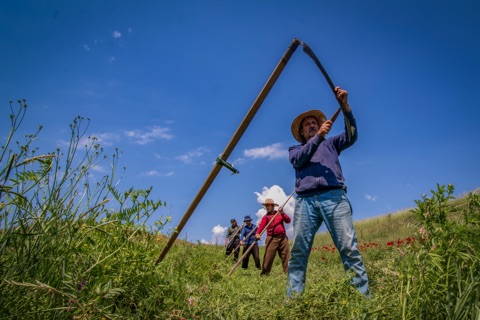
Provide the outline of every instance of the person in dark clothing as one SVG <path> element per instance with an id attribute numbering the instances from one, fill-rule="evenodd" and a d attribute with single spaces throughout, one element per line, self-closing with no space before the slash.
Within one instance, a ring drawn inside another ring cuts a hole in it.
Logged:
<path id="1" fill-rule="evenodd" d="M 256 268 L 260 270 L 261 269 L 260 264 L 259 253 L 259 249 L 258 244 L 255 238 L 255 231 L 257 228 L 256 224 L 251 223 L 252 219 L 248 214 L 244 219 L 245 224 L 241 231 L 240 238 L 240 245 L 243 245 L 243 255 L 252 246 L 254 247 L 249 251 L 247 255 L 245 255 L 242 261 L 242 268 L 247 270 L 248 266 L 249 260 L 250 255 L 252 255 L 255 263 Z"/>
<path id="2" fill-rule="evenodd" d="M 238 260 L 240 250 L 238 248 L 240 244 L 240 235 L 241 227 L 237 225 L 237 223 L 235 219 L 231 219 L 231 227 L 229 227 L 227 232 L 225 245 L 226 247 L 226 255 L 229 256 L 234 250 L 234 261 Z"/>

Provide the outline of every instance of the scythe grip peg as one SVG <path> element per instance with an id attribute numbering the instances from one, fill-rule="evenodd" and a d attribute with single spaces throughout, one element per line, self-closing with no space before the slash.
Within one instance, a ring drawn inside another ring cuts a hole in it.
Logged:
<path id="1" fill-rule="evenodd" d="M 217 157 L 216 162 L 233 172 L 233 174 L 238 174 L 239 172 L 238 170 L 233 167 L 233 165 L 227 162 L 219 157 Z"/>

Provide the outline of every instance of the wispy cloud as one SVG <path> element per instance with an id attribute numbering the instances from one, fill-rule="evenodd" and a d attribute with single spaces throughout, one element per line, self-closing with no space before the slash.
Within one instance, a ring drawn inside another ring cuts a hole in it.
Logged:
<path id="1" fill-rule="evenodd" d="M 84 44 L 83 47 L 86 51 L 90 51 L 90 47 L 86 44 Z"/>
<path id="2" fill-rule="evenodd" d="M 120 38 L 121 38 L 122 35 L 119 31 L 115 30 L 112 35 L 113 35 L 113 37 L 117 39 Z"/>
<path id="3" fill-rule="evenodd" d="M 170 129 L 162 127 L 154 126 L 148 131 L 137 130 L 125 131 L 126 136 L 132 139 L 134 139 L 136 144 L 144 145 L 152 142 L 158 139 L 169 140 L 173 138 L 173 134 L 169 133 Z"/>
<path id="4" fill-rule="evenodd" d="M 108 146 L 112 146 L 116 142 L 121 141 L 121 136 L 115 133 L 94 133 L 86 137 L 81 138 L 78 144 L 78 148 L 85 148 L 85 145 L 89 147 L 94 144 L 98 144 L 103 147 Z M 67 147 L 70 145 L 70 141 L 62 140 L 57 141 L 57 145 L 61 147 Z"/>
<path id="5" fill-rule="evenodd" d="M 194 162 L 194 160 L 199 158 L 204 154 L 209 151 L 209 149 L 205 147 L 200 147 L 196 149 L 188 152 L 182 155 L 181 155 L 174 158 L 188 164 Z M 201 162 L 202 164 L 205 162 Z"/>
<path id="6" fill-rule="evenodd" d="M 170 129 L 157 126 L 155 126 L 147 130 L 135 130 L 125 131 L 118 133 L 107 132 L 101 133 L 94 133 L 88 136 L 81 139 L 79 143 L 79 147 L 83 148 L 83 147 L 92 145 L 92 143 L 99 144 L 103 147 L 112 146 L 117 143 L 122 141 L 122 137 L 126 136 L 132 140 L 136 144 L 145 145 L 159 139 L 168 140 L 172 139 L 174 136 L 169 133 Z M 62 147 L 66 147 L 70 145 L 70 141 L 60 140 L 56 144 Z M 156 154 L 156 159 L 161 159 L 160 155 Z"/>
<path id="7" fill-rule="evenodd" d="M 378 200 L 378 196 L 371 195 L 369 194 L 365 194 L 364 197 L 366 200 L 375 202 L 376 201 Z"/>
<path id="8" fill-rule="evenodd" d="M 288 151 L 284 148 L 283 148 L 281 143 L 274 143 L 274 144 L 267 146 L 259 148 L 248 149 L 243 152 L 244 156 L 255 159 L 263 158 L 267 158 L 268 160 L 283 159 L 288 157 Z"/>
<path id="9" fill-rule="evenodd" d="M 106 173 L 107 171 L 104 167 L 99 165 L 96 165 L 90 168 L 90 170 L 92 170 L 94 172 L 102 173 Z"/>
<path id="10" fill-rule="evenodd" d="M 155 170 L 151 170 L 141 174 L 142 176 L 157 177 L 168 177 L 174 175 L 175 172 L 174 171 L 164 172 L 159 172 Z"/>

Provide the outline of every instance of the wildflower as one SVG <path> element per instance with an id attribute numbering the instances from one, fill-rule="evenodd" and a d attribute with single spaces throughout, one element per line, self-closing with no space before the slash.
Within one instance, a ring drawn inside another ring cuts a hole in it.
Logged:
<path id="1" fill-rule="evenodd" d="M 175 318 L 184 319 L 181 316 L 182 311 L 177 309 L 176 309 L 172 310 L 172 311 L 169 317 L 171 318 Z"/>
<path id="2" fill-rule="evenodd" d="M 417 231 L 422 235 L 425 235 L 426 233 L 425 229 L 422 227 Z"/>
<path id="3" fill-rule="evenodd" d="M 195 304 L 195 298 L 191 296 L 187 299 L 187 301 L 190 306 L 194 306 Z"/>
<path id="4" fill-rule="evenodd" d="M 86 286 L 87 282 L 85 279 L 84 281 L 83 281 L 77 285 L 77 290 L 80 291 Z"/>

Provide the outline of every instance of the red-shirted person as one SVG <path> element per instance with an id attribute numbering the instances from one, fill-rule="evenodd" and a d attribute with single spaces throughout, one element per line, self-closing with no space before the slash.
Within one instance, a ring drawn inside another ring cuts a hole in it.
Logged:
<path id="1" fill-rule="evenodd" d="M 268 224 L 267 232 L 267 236 L 265 244 L 265 251 L 261 275 L 267 275 L 270 273 L 277 251 L 282 261 L 283 270 L 286 274 L 288 271 L 288 261 L 290 257 L 290 250 L 285 228 L 284 223 L 291 223 L 291 218 L 283 212 L 283 208 L 279 208 L 277 215 L 275 217 L 276 212 L 275 207 L 279 205 L 272 200 L 274 199 L 267 198 L 263 204 L 265 206 L 267 213 L 262 219 L 258 227 L 255 237 L 260 240 L 260 235 Z M 270 221 L 275 215 L 274 220 L 269 224 Z"/>

